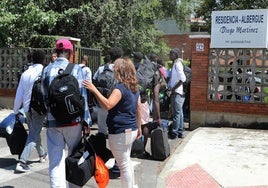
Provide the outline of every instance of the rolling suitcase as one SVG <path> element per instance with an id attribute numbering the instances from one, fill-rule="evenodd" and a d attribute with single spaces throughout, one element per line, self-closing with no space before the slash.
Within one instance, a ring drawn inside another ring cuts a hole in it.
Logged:
<path id="1" fill-rule="evenodd" d="M 14 155 L 19 155 L 19 158 L 24 148 L 27 138 L 28 135 L 26 130 L 23 125 L 20 121 L 16 121 L 14 127 L 14 128 L 11 134 L 7 134 L 6 136 L 6 140 L 8 145 L 10 149 L 11 154 Z"/>
<path id="2" fill-rule="evenodd" d="M 151 135 L 151 151 L 153 159 L 162 161 L 166 159 L 170 154 L 170 147 L 168 141 L 168 134 L 167 130 L 160 127 L 155 128 L 157 129 L 152 130 Z"/>

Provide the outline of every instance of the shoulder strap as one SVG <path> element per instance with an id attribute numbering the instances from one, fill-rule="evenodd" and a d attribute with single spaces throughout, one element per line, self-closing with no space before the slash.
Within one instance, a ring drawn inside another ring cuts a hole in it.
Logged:
<path id="1" fill-rule="evenodd" d="M 75 65 L 74 63 L 69 63 L 66 68 L 64 72 L 64 74 L 70 74 L 71 73 L 73 68 Z"/>
<path id="2" fill-rule="evenodd" d="M 44 67 L 43 67 L 41 72 L 40 72 L 38 76 L 41 77 L 43 73 L 44 69 Z"/>

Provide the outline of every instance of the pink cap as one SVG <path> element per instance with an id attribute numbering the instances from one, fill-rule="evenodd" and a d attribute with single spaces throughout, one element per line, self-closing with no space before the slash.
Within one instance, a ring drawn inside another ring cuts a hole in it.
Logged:
<path id="1" fill-rule="evenodd" d="M 56 43 L 56 49 L 63 50 L 69 50 L 73 51 L 73 46 L 71 42 L 67 39 L 63 39 L 65 38 L 61 39 L 58 39 Z"/>

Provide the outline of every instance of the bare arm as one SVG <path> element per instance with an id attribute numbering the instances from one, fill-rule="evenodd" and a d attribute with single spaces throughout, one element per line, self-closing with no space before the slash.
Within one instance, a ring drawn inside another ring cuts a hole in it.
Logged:
<path id="1" fill-rule="evenodd" d="M 171 92 L 174 93 L 177 88 L 181 86 L 180 85 L 184 84 L 183 83 L 180 79 L 179 82 L 172 88 Z"/>
<path id="2" fill-rule="evenodd" d="M 153 90 L 153 94 L 154 108 L 154 115 L 153 119 L 157 121 L 160 126 L 161 124 L 160 108 L 159 93 L 160 88 L 160 84 L 158 81 L 157 86 L 156 84 Z"/>
<path id="3" fill-rule="evenodd" d="M 138 100 L 137 111 L 137 119 L 138 129 L 138 133 L 137 138 L 140 138 L 142 136 L 141 123 L 141 100 L 139 96 Z"/>
<path id="4" fill-rule="evenodd" d="M 86 80 L 83 82 L 84 87 L 91 91 L 95 96 L 100 104 L 102 106 L 107 110 L 109 110 L 113 108 L 121 99 L 122 98 L 122 94 L 121 94 L 120 90 L 116 89 L 114 89 L 108 99 L 102 95 L 94 85 L 90 82 Z"/>

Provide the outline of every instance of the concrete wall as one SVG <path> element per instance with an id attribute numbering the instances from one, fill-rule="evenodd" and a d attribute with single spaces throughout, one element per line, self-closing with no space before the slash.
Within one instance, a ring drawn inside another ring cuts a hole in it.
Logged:
<path id="1" fill-rule="evenodd" d="M 245 128 L 268 129 L 268 116 L 253 114 L 247 115 L 249 114 L 243 114 L 229 113 L 223 112 L 203 111 L 193 111 L 195 110 L 191 111 L 191 116 L 190 129 L 193 130 L 199 127 L 224 127 Z"/>
<path id="2" fill-rule="evenodd" d="M 0 108 L 4 108 L 13 109 L 14 99 L 14 97 L 9 97 L 1 96 L 0 99 Z"/>

